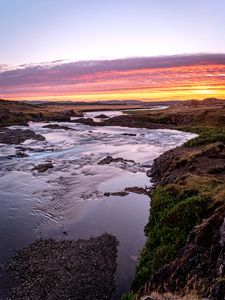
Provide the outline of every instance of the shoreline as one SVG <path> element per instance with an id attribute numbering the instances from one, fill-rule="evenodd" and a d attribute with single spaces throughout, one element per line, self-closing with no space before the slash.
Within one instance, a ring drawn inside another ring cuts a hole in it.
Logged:
<path id="1" fill-rule="evenodd" d="M 219 112 L 217 108 L 207 109 L 197 107 L 196 111 L 191 111 L 193 115 L 192 120 L 188 114 L 185 120 L 186 112 L 166 111 L 149 113 L 144 116 L 129 116 L 115 117 L 95 126 L 121 126 L 152 129 L 169 129 L 182 130 L 199 134 L 199 136 L 179 147 L 165 153 L 155 160 L 151 170 L 151 174 L 154 186 L 151 192 L 152 202 L 148 223 L 145 230 L 147 237 L 147 242 L 142 252 L 131 293 L 121 299 L 131 299 L 140 300 L 150 296 L 153 300 L 170 299 L 201 299 L 206 298 L 212 300 L 224 299 L 225 293 L 225 282 L 223 278 L 225 271 L 224 262 L 225 253 L 224 224 L 225 168 L 224 160 L 225 156 L 225 131 L 221 118 L 224 108 Z M 159 235 L 162 241 L 157 240 Z M 210 242 L 208 236 L 212 236 Z"/>
<path id="2" fill-rule="evenodd" d="M 223 202 L 225 186 L 225 165 L 223 160 L 225 156 L 225 130 L 222 125 L 221 116 L 224 112 L 218 112 L 215 107 L 206 109 L 196 108 L 196 117 L 202 117 L 199 121 L 187 115 L 187 122 L 183 112 L 184 119 L 180 122 L 176 120 L 176 113 L 171 116 L 165 112 L 152 112 L 157 116 L 154 120 L 149 113 L 144 120 L 139 116 L 120 116 L 101 122 L 106 126 L 116 126 L 155 129 L 172 129 L 196 133 L 198 136 L 181 146 L 165 153 L 155 160 L 151 170 L 151 177 L 154 184 L 150 194 L 152 205 L 149 216 L 149 221 L 145 229 L 147 237 L 147 242 L 142 252 L 134 281 L 131 288 L 131 293 L 121 299 L 131 299 L 140 300 L 149 297 L 154 300 L 185 299 L 195 300 L 200 299 L 218 300 L 225 298 L 225 282 L 223 278 L 225 262 L 223 258 L 225 253 L 223 236 L 224 228 L 225 208 Z M 152 236 L 156 232 L 164 241 L 160 244 L 157 237 Z M 164 123 L 160 123 L 161 116 L 170 116 Z M 207 235 L 212 236 L 212 241 L 208 241 Z M 213 118 L 213 124 L 209 117 L 210 113 Z M 158 205 L 166 206 L 159 210 Z M 154 225 L 152 219 L 158 220 Z M 146 268 L 151 268 L 146 273 Z M 163 227 L 161 231 L 159 226 Z"/>
<path id="3" fill-rule="evenodd" d="M 223 160 L 225 156 L 225 131 L 215 123 L 216 127 L 185 127 L 176 129 L 200 134 L 182 146 L 166 152 L 156 159 L 149 174 L 154 184 L 150 192 L 151 204 L 148 223 L 145 228 L 145 233 L 147 237 L 147 242 L 141 254 L 134 281 L 131 288 L 131 293 L 121 298 L 124 300 L 139 300 L 148 298 L 153 300 L 188 299 L 192 300 L 203 299 L 216 300 L 225 298 L 225 282 L 223 277 L 225 273 L 224 262 L 225 245 L 223 236 L 224 232 L 225 209 L 223 199 L 225 192 L 225 165 Z M 173 125 L 169 128 L 175 129 Z"/>

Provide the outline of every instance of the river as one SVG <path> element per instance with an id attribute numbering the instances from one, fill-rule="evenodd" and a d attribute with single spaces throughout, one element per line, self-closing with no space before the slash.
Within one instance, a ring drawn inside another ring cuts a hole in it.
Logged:
<path id="1" fill-rule="evenodd" d="M 172 130 L 155 130 L 119 127 L 95 127 L 74 123 L 60 123 L 61 126 L 69 126 L 70 130 L 44 128 L 45 123 L 29 123 L 30 129 L 44 136 L 46 141 L 27 140 L 21 146 L 26 148 L 27 157 L 18 158 L 15 154 L 19 150 L 16 145 L 10 145 L 0 144 L 0 255 L 0 264 L 4 263 L 14 254 L 16 249 L 22 248 L 37 238 L 53 237 L 57 239 L 71 239 L 86 238 L 107 232 L 117 236 L 120 244 L 118 250 L 118 267 L 116 276 L 117 288 L 115 299 L 128 290 L 134 276 L 138 256 L 145 243 L 144 227 L 148 219 L 150 204 L 150 200 L 147 195 L 130 192 L 123 196 L 109 194 L 123 191 L 128 187 L 151 187 L 150 178 L 146 176 L 146 171 L 150 169 L 154 159 L 166 151 L 182 144 L 195 135 Z M 2 272 L 0 287 L 3 300 L 11 286 L 11 279 Z M 42 173 L 33 170 L 36 165 L 47 162 L 52 162 L 53 167 Z M 98 164 L 103 158 L 110 156 L 124 159 L 108 164 Z M 97 113 L 86 113 L 86 117 L 91 117 L 95 118 Z M 123 113 L 118 111 L 113 113 L 109 112 L 110 117 Z M 28 128 L 21 126 L 14 126 L 14 128 Z"/>

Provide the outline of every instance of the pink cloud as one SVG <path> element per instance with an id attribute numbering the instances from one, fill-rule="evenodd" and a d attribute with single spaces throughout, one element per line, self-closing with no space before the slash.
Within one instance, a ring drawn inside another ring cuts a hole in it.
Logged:
<path id="1" fill-rule="evenodd" d="M 196 55 L 187 55 L 141 58 L 135 58 L 111 60 L 71 62 L 58 61 L 37 65 L 25 65 L 12 69 L 7 69 L 8 67 L 0 65 L 0 97 L 15 97 L 18 95 L 24 96 L 35 95 L 50 95 L 57 92 L 59 95 L 68 94 L 79 94 L 104 92 L 138 89 L 162 89 L 181 87 L 189 88 L 194 85 L 221 86 L 225 86 L 225 54 L 200 54 Z"/>

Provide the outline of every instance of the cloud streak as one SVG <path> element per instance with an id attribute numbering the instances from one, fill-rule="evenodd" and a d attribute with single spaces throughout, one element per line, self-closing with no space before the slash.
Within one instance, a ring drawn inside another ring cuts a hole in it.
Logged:
<path id="1" fill-rule="evenodd" d="M 198 98 L 202 98 L 202 94 L 210 92 L 212 96 L 225 97 L 225 54 L 198 54 L 194 55 L 186 55 L 155 57 L 133 58 L 110 60 L 71 62 L 57 61 L 49 63 L 34 65 L 24 65 L 12 68 L 5 65 L 0 66 L 0 97 L 11 99 L 53 99 L 78 100 L 131 99 L 162 99 L 190 98 L 194 97 Z"/>

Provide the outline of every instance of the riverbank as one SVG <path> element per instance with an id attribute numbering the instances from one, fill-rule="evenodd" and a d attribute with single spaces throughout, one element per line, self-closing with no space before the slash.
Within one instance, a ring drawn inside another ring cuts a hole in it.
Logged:
<path id="1" fill-rule="evenodd" d="M 35 104 L 18 101 L 12 101 L 4 100 L 0 99 L 0 127 L 3 127 L 15 125 L 28 125 L 28 122 L 32 121 L 35 122 L 66 122 L 71 120 L 71 117 L 83 117 L 85 111 L 96 111 L 115 110 L 132 109 L 136 109 L 144 106 L 144 104 L 131 104 L 121 103 L 115 104 L 91 103 L 85 103 L 85 102 L 78 104 L 76 102 L 66 103 L 61 102 L 45 103 Z"/>
<path id="2" fill-rule="evenodd" d="M 225 123 L 223 119 L 224 108 L 221 102 L 219 110 L 210 106 L 205 108 L 200 104 L 187 121 L 184 117 L 174 127 L 180 127 L 181 123 L 187 123 L 183 130 L 199 133 L 198 137 L 173 150 L 168 151 L 155 160 L 150 175 L 154 186 L 151 191 L 151 206 L 149 220 L 145 228 L 147 242 L 141 254 L 134 281 L 131 288 L 132 292 L 122 299 L 151 299 L 155 300 L 184 299 L 197 299 L 222 300 L 225 296 L 225 283 L 224 279 L 225 269 L 225 230 L 225 205 L 224 201 L 225 193 Z M 168 116 L 164 110 L 160 115 Z M 155 113 L 148 118 L 152 121 Z"/>
<path id="3" fill-rule="evenodd" d="M 188 143 L 183 147 L 167 152 L 155 161 L 151 175 L 155 184 L 154 188 L 151 193 L 151 208 L 149 221 L 145 229 L 147 237 L 147 242 L 141 256 L 132 288 L 139 295 L 134 299 L 141 299 L 141 296 L 157 292 L 162 294 L 170 292 L 179 299 L 188 294 L 193 295 L 193 299 L 224 299 L 224 222 L 225 168 L 224 164 L 225 150 L 224 144 L 218 142 L 202 146 L 188 147 Z"/>
<path id="4" fill-rule="evenodd" d="M 116 280 L 116 291 L 113 299 L 119 299 L 122 294 L 128 291 L 133 279 L 138 255 L 145 244 L 144 227 L 148 220 L 149 198 L 147 194 L 149 190 L 149 179 L 146 174 L 152 164 L 153 160 L 165 151 L 183 143 L 191 138 L 192 134 L 168 130 L 154 130 L 130 128 L 96 126 L 92 127 L 72 122 L 52 122 L 48 124 L 40 122 L 30 122 L 28 126 L 16 126 L 9 128 L 17 134 L 17 129 L 26 132 L 27 128 L 45 139 L 41 140 L 28 139 L 20 145 L 10 144 L 1 144 L 0 190 L 1 208 L 0 216 L 1 222 L 0 230 L 1 244 L 0 250 L 2 254 L 0 260 L 0 264 L 7 262 L 15 253 L 17 249 L 21 249 L 41 237 L 45 239 L 53 238 L 57 240 L 66 239 L 70 240 L 87 239 L 91 236 L 98 236 L 106 232 L 115 235 L 119 241 Z M 6 293 L 10 290 L 10 281 L 1 273 L 0 289 L 3 294 L 0 298 L 7 299 Z"/>
<path id="5" fill-rule="evenodd" d="M 155 185 L 151 193 L 151 208 L 149 221 L 146 227 L 147 242 L 141 256 L 135 279 L 132 285 L 132 292 L 127 299 L 144 299 L 149 296 L 153 299 L 181 299 L 185 297 L 191 299 L 223 299 L 224 295 L 224 232 L 223 226 L 224 213 L 225 167 L 224 163 L 225 153 L 224 147 L 225 137 L 225 124 L 224 119 L 225 111 L 223 103 L 212 100 L 201 103 L 195 102 L 187 104 L 183 103 L 178 106 L 161 111 L 140 111 L 127 116 L 119 116 L 99 123 L 90 121 L 96 127 L 111 126 L 115 125 L 125 127 L 157 129 L 177 129 L 185 131 L 198 133 L 200 136 L 188 142 L 183 146 L 170 151 L 160 156 L 155 162 L 150 175 Z M 127 137 L 136 141 L 139 135 L 125 131 L 120 137 Z M 75 121 L 82 123 L 82 119 Z M 90 120 L 84 119 L 87 124 Z"/>

